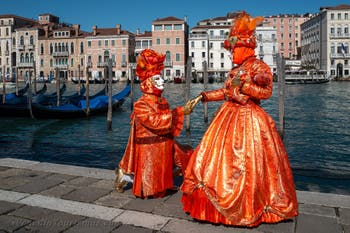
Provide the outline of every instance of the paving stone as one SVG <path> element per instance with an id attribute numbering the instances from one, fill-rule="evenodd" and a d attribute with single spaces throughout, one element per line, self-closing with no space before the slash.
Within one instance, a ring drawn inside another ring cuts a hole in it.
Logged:
<path id="1" fill-rule="evenodd" d="M 191 232 L 192 233 L 229 233 L 263 233 L 263 232 L 256 229 L 257 228 L 252 228 L 236 227 L 220 225 L 216 225 L 209 223 L 195 221 L 191 221 L 176 219 L 172 219 L 160 230 L 175 233 Z"/>
<path id="2" fill-rule="evenodd" d="M 36 179 L 33 181 L 17 187 L 13 189 L 15 191 L 27 193 L 32 193 L 32 194 L 41 192 L 59 184 L 63 182 L 60 180 L 58 180 L 41 178 L 40 179 Z"/>
<path id="3" fill-rule="evenodd" d="M 90 187 L 104 189 L 109 190 L 111 191 L 115 189 L 114 186 L 114 181 L 108 180 L 100 180 L 96 182 L 91 184 L 91 185 L 88 186 Z"/>
<path id="4" fill-rule="evenodd" d="M 63 231 L 67 229 L 81 221 L 85 219 L 85 217 L 76 215 L 69 214 L 61 212 L 55 212 L 53 213 L 48 215 L 44 217 L 25 226 L 23 230 L 28 231 L 26 232 L 54 233 L 58 233 Z"/>
<path id="5" fill-rule="evenodd" d="M 81 188 L 90 185 L 99 181 L 99 179 L 87 177 L 77 177 L 77 178 L 70 180 L 67 182 L 63 183 L 63 185 L 70 186 L 77 188 Z"/>
<path id="6" fill-rule="evenodd" d="M 156 232 L 154 230 L 136 226 L 123 224 L 124 225 L 122 225 L 111 232 L 112 233 L 152 233 Z"/>
<path id="7" fill-rule="evenodd" d="M 30 182 L 32 180 L 25 178 L 12 177 L 9 177 L 5 178 L 0 178 L 0 185 L 1 189 L 9 190 L 13 190 L 15 188 L 19 186 L 21 186 L 25 184 Z"/>
<path id="8" fill-rule="evenodd" d="M 59 185 L 48 189 L 41 192 L 39 193 L 46 196 L 50 196 L 59 198 L 77 189 L 74 188 L 69 186 Z"/>
<path id="9" fill-rule="evenodd" d="M 0 215 L 0 230 L 5 230 L 9 232 L 12 232 L 32 222 L 31 220 L 26 219 L 8 215 Z"/>
<path id="10" fill-rule="evenodd" d="M 273 233 L 294 233 L 295 225 L 296 222 L 294 218 L 293 220 L 288 220 L 274 224 L 270 224 L 264 223 L 257 227 L 256 229 L 259 231 Z"/>
<path id="11" fill-rule="evenodd" d="M 159 205 L 155 206 L 154 210 L 152 213 L 159 215 L 170 217 L 178 218 L 183 219 L 191 220 L 192 218 L 182 210 L 182 206 L 178 205 L 179 204 L 174 204 L 160 203 Z"/>
<path id="12" fill-rule="evenodd" d="M 348 208 L 339 208 L 339 215 L 340 223 L 344 225 L 350 225 L 350 209 Z"/>
<path id="13" fill-rule="evenodd" d="M 166 217 L 158 215 L 150 214 L 149 213 L 133 211 L 129 210 L 125 210 L 125 211 L 116 217 L 113 221 L 114 222 L 123 222 L 121 223 L 126 224 L 144 227 L 151 229 L 158 230 L 162 229 L 165 225 L 171 218 Z"/>
<path id="14" fill-rule="evenodd" d="M 331 207 L 327 207 L 313 204 L 299 204 L 299 213 L 303 213 L 307 214 L 323 216 L 336 218 L 336 214 L 335 209 Z"/>
<path id="15" fill-rule="evenodd" d="M 31 170 L 16 168 L 12 168 L 1 172 L 0 173 L 0 177 L 3 178 L 12 177 L 23 178 L 27 178 L 44 177 L 50 175 L 50 173 L 46 172 Z"/>
<path id="16" fill-rule="evenodd" d="M 22 205 L 23 204 L 19 204 L 5 201 L 0 201 L 0 215 L 8 213 L 17 209 L 18 207 L 19 209 Z"/>
<path id="17" fill-rule="evenodd" d="M 91 187 L 84 187 L 79 189 L 78 189 L 71 192 L 67 194 L 62 196 L 63 199 L 78 201 L 84 202 L 91 203 L 100 198 L 104 196 L 105 196 L 111 192 L 110 190 L 100 189 L 95 188 Z"/>
<path id="18" fill-rule="evenodd" d="M 0 166 L 0 172 L 4 171 L 9 169 L 9 167 Z"/>
<path id="19" fill-rule="evenodd" d="M 76 176 L 75 176 L 64 174 L 53 173 L 46 178 L 51 179 L 52 179 L 64 181 L 66 182 L 70 180 L 75 179 L 78 177 Z"/>
<path id="20" fill-rule="evenodd" d="M 43 208 L 41 208 L 33 206 L 24 206 L 20 208 L 19 208 L 9 214 L 15 216 L 29 219 L 34 220 L 38 220 L 43 218 L 50 214 L 53 214 L 55 211 Z"/>
<path id="21" fill-rule="evenodd" d="M 146 199 L 136 198 L 136 199 L 129 201 L 125 206 L 124 204 L 123 209 L 133 210 L 138 211 L 146 212 L 150 213 L 154 211 L 155 207 L 161 204 L 164 200 L 161 198 L 150 199 Z"/>
<path id="22" fill-rule="evenodd" d="M 296 229 L 296 233 L 311 233 L 315 232 L 320 233 L 342 233 L 342 230 L 340 226 L 337 222 L 337 219 L 328 217 L 312 215 L 308 214 L 300 214 L 297 218 Z"/>
<path id="23" fill-rule="evenodd" d="M 178 191 L 172 195 L 170 195 L 168 199 L 164 201 L 165 203 L 170 204 L 182 206 L 181 200 L 182 196 L 182 192 L 180 191 Z"/>
<path id="24" fill-rule="evenodd" d="M 110 232 L 121 225 L 121 223 L 114 222 L 103 220 L 92 218 L 88 218 L 84 220 L 79 222 L 75 225 L 68 229 L 69 230 L 64 231 L 64 233 L 101 233 Z"/>
<path id="25" fill-rule="evenodd" d="M 136 199 L 135 198 L 128 196 L 122 195 L 119 193 L 115 192 L 111 192 L 111 193 L 107 195 L 100 198 L 94 202 L 95 204 L 112 207 L 117 208 L 121 208 L 131 201 L 132 200 Z"/>

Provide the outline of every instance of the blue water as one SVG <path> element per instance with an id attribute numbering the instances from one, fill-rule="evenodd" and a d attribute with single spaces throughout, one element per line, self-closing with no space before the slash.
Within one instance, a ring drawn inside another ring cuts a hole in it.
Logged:
<path id="1" fill-rule="evenodd" d="M 350 87 L 350 82 L 331 82 L 324 84 L 302 85 L 285 85 L 285 118 L 284 141 L 291 164 L 297 189 L 304 190 L 344 194 L 350 194 Z M 75 165 L 110 169 L 114 169 L 120 160 L 125 148 L 129 134 L 129 121 L 131 100 L 127 99 L 121 109 L 113 112 L 112 125 L 112 130 L 108 132 L 106 116 L 99 116 L 88 119 L 56 120 L 37 120 L 21 118 L 0 118 L 0 158 L 8 157 Z M 208 125 L 204 120 L 203 106 L 198 104 L 191 116 L 191 128 L 188 133 L 185 129 L 178 138 L 180 142 L 189 144 L 195 147 L 199 142 Z M 184 85 L 168 83 L 164 93 L 172 107 L 184 104 Z M 262 106 L 275 120 L 278 127 L 278 109 L 277 84 L 275 84 L 272 98 L 262 102 Z M 222 102 L 208 102 L 209 123 L 214 113 Z M 191 84 L 191 97 L 197 96 L 203 89 L 203 84 Z M 222 83 L 208 84 L 208 90 L 222 88 Z M 135 85 L 134 101 L 140 96 L 139 88 Z M 115 90 L 123 88 L 124 83 L 115 84 Z M 91 89 L 100 87 L 97 85 L 90 85 Z"/>

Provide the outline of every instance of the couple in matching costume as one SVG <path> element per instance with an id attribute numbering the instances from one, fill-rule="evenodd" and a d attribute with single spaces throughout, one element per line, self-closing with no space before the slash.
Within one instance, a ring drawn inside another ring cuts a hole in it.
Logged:
<path id="1" fill-rule="evenodd" d="M 269 67 L 255 56 L 256 41 L 255 32 L 256 25 L 262 21 L 262 17 L 253 18 L 243 11 L 234 20 L 227 38 L 224 42 L 224 47 L 231 52 L 233 66 L 222 88 L 202 93 L 184 105 L 171 110 L 168 103 L 161 95 L 164 80 L 158 81 L 163 68 L 164 56 L 152 50 L 145 50 L 139 55 L 136 73 L 141 80 L 140 88 L 144 95 L 134 104 L 134 110 L 132 114 L 130 136 L 125 153 L 117 169 L 116 189 L 121 191 L 127 181 L 133 181 L 133 192 L 135 196 L 143 198 L 152 197 L 163 197 L 168 189 L 173 189 L 173 168 L 182 168 L 183 182 L 181 186 L 183 210 L 194 219 L 227 225 L 253 227 L 263 223 L 274 223 L 293 218 L 298 215 L 298 206 L 292 172 L 286 151 L 273 120 L 259 105 L 260 100 L 267 99 L 272 95 L 272 75 Z M 190 114 L 198 102 L 223 101 L 199 144 L 195 149 L 179 144 L 175 139 L 181 131 L 185 114 Z"/>

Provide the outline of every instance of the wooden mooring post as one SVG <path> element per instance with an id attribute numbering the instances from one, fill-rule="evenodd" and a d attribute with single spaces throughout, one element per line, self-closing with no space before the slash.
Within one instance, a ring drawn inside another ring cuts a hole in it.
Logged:
<path id="1" fill-rule="evenodd" d="M 28 78 L 29 86 L 27 94 L 28 104 L 28 106 L 31 118 L 35 119 L 34 118 L 34 116 L 32 110 L 32 82 L 31 73 L 29 69 L 28 76 L 29 74 Z"/>
<path id="2" fill-rule="evenodd" d="M 109 59 L 108 64 L 107 75 L 108 73 L 108 89 L 107 87 L 109 100 L 108 105 L 107 122 L 107 128 L 110 132 L 112 129 L 112 113 L 113 111 L 112 106 L 113 108 L 112 101 L 112 59 Z M 107 80 L 104 81 L 107 82 Z"/>
<path id="3" fill-rule="evenodd" d="M 278 100 L 279 120 L 279 126 L 278 130 L 281 137 L 283 140 L 284 134 L 284 127 L 285 123 L 284 110 L 284 100 L 285 80 L 285 61 L 283 57 L 279 54 L 277 54 L 277 67 L 278 87 Z"/>
<path id="4" fill-rule="evenodd" d="M 3 85 L 2 90 L 2 103 L 5 104 L 6 100 L 6 88 L 5 73 L 5 66 L 2 67 L 2 73 L 1 71 Z"/>
<path id="5" fill-rule="evenodd" d="M 81 82 L 80 71 L 81 73 L 80 68 L 80 64 L 78 64 L 78 94 L 80 97 L 81 93 Z"/>
<path id="6" fill-rule="evenodd" d="M 33 60 L 33 88 L 34 86 L 33 91 L 34 95 L 38 94 L 37 93 L 37 78 L 36 71 L 35 60 Z"/>
<path id="7" fill-rule="evenodd" d="M 86 116 L 89 117 L 90 115 L 89 100 L 89 77 L 90 79 L 89 74 L 89 68 L 87 65 L 86 70 Z"/>
<path id="8" fill-rule="evenodd" d="M 55 70 L 56 87 L 56 91 L 57 95 L 56 98 L 57 96 L 56 105 L 59 106 L 60 104 L 60 83 L 59 70 L 57 67 Z"/>
<path id="9" fill-rule="evenodd" d="M 190 100 L 190 87 L 192 76 L 192 57 L 188 57 L 186 68 L 187 68 L 186 70 L 185 93 L 185 103 Z M 186 123 L 186 131 L 189 132 L 190 130 L 190 115 L 186 115 L 185 117 Z"/>
<path id="10" fill-rule="evenodd" d="M 204 88 L 204 92 L 207 91 L 208 87 L 208 79 L 207 62 L 205 61 L 203 61 L 203 80 Z M 208 121 L 208 107 L 207 102 L 205 102 L 203 103 L 204 111 L 204 122 L 207 123 Z"/>
<path id="11" fill-rule="evenodd" d="M 134 84 L 135 78 L 133 66 L 129 64 L 129 68 L 128 72 L 129 76 L 128 78 L 128 82 L 130 82 L 130 96 L 129 94 L 130 98 L 130 107 L 131 111 L 133 111 L 134 97 Z"/>

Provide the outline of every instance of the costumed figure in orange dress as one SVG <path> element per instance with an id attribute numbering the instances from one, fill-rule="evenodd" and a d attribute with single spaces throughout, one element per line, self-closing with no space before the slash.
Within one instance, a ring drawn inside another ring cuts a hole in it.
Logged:
<path id="1" fill-rule="evenodd" d="M 129 140 L 124 154 L 118 168 L 116 170 L 117 177 L 115 183 L 117 191 L 122 192 L 125 185 L 129 182 L 133 182 L 133 187 L 132 191 L 135 196 L 143 198 L 151 197 L 155 198 L 164 196 L 167 190 L 174 188 L 173 179 L 173 167 L 182 168 L 186 166 L 190 155 L 193 150 L 189 147 L 178 143 L 174 138 L 179 135 L 182 129 L 184 121 L 184 114 L 190 114 L 192 110 L 190 102 L 183 107 L 182 106 L 171 110 L 167 100 L 161 96 L 164 88 L 164 81 L 160 74 L 164 68 L 163 62 L 166 56 L 149 49 L 145 49 L 140 54 L 137 61 L 136 74 L 141 81 L 140 88 L 143 94 L 134 104 L 133 112 L 131 115 L 131 126 Z"/>
<path id="2" fill-rule="evenodd" d="M 262 21 L 262 17 L 252 18 L 245 12 L 241 12 L 235 19 L 231 28 L 229 37 L 224 43 L 225 47 L 232 53 L 232 61 L 236 66 L 231 70 L 223 88 L 202 93 L 195 99 L 205 101 L 224 101 L 212 121 L 199 144 L 191 156 L 184 174 L 184 180 L 181 189 L 183 193 L 182 200 L 184 211 L 190 214 L 195 219 L 228 225 L 252 227 L 256 226 L 263 222 L 273 223 L 292 218 L 298 214 L 298 206 L 292 172 L 285 148 L 273 120 L 259 105 L 260 99 L 268 99 L 272 93 L 272 75 L 269 67 L 262 61 L 256 58 L 254 50 L 256 46 L 255 28 L 258 23 Z"/>

